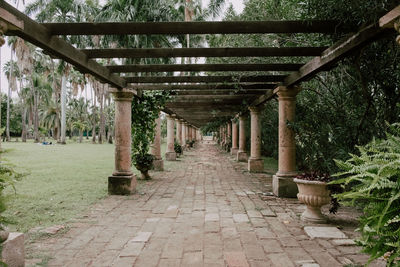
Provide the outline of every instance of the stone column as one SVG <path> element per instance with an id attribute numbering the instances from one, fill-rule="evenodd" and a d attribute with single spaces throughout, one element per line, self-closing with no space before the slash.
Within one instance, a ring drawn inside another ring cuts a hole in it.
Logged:
<path id="1" fill-rule="evenodd" d="M 192 127 L 190 124 L 188 127 L 188 140 L 191 141 L 193 140 L 192 131 Z"/>
<path id="2" fill-rule="evenodd" d="M 251 118 L 251 144 L 250 157 L 248 161 L 248 170 L 251 172 L 261 172 L 264 170 L 264 166 L 263 161 L 261 157 L 261 121 L 260 119 L 261 109 L 257 107 L 249 107 Z"/>
<path id="3" fill-rule="evenodd" d="M 246 117 L 242 115 L 240 116 L 239 117 L 239 148 L 237 154 L 237 160 L 241 162 L 246 162 L 248 158 L 247 159 L 247 154 L 245 150 L 246 149 L 245 145 L 246 147 L 245 125 Z"/>
<path id="4" fill-rule="evenodd" d="M 160 116 L 155 120 L 156 124 L 154 141 L 151 147 L 151 153 L 155 158 L 153 162 L 153 164 L 154 170 L 159 171 L 163 171 L 164 167 L 163 161 L 161 155 L 161 120 Z"/>
<path id="5" fill-rule="evenodd" d="M 182 144 L 183 150 L 186 146 L 186 142 L 187 138 L 186 133 L 187 123 L 182 121 L 182 131 L 181 136 L 182 142 L 181 146 Z"/>
<path id="6" fill-rule="evenodd" d="M 186 126 L 185 129 L 186 127 L 185 132 L 186 140 L 189 141 L 190 141 L 189 132 L 190 125 L 187 123 L 186 122 Z"/>
<path id="7" fill-rule="evenodd" d="M 167 149 L 165 155 L 165 159 L 168 161 L 175 161 L 176 159 L 176 154 L 174 150 L 174 119 L 175 115 L 169 115 L 169 114 L 165 117 L 167 117 Z"/>
<path id="8" fill-rule="evenodd" d="M 115 169 L 111 176 L 108 177 L 108 190 L 109 194 L 123 195 L 130 194 L 135 191 L 136 185 L 136 178 L 133 174 L 131 168 L 131 104 L 133 96 L 133 92 L 124 89 L 122 90 L 113 92 L 115 104 Z"/>
<path id="9" fill-rule="evenodd" d="M 176 139 L 178 144 L 182 145 L 182 126 L 181 121 L 182 120 L 176 119 Z"/>
<path id="10" fill-rule="evenodd" d="M 232 131 L 231 126 L 231 122 L 228 122 L 227 125 L 227 140 L 228 142 L 231 141 L 231 137 Z"/>
<path id="11" fill-rule="evenodd" d="M 299 88 L 287 88 L 282 86 L 278 88 L 279 106 L 279 153 L 278 172 L 273 177 L 273 192 L 276 196 L 283 197 L 296 197 L 298 190 L 296 185 L 293 181 L 293 179 L 297 174 L 296 170 L 295 147 L 295 135 L 292 129 L 287 126 L 287 121 L 293 121 L 295 117 L 295 106 L 296 96 L 299 91 Z"/>
<path id="12" fill-rule="evenodd" d="M 231 155 L 237 155 L 238 149 L 238 127 L 237 123 L 233 120 L 232 121 L 232 142 Z"/>

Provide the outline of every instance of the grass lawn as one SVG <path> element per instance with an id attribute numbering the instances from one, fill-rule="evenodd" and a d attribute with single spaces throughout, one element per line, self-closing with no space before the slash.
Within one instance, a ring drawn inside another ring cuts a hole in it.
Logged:
<path id="1" fill-rule="evenodd" d="M 7 209 L 4 215 L 14 223 L 9 226 L 11 230 L 25 232 L 34 227 L 45 227 L 58 224 L 63 224 L 76 216 L 98 200 L 107 196 L 107 179 L 114 169 L 114 145 L 108 144 L 92 144 L 88 141 L 83 143 L 70 142 L 66 145 L 56 145 L 46 146 L 35 144 L 31 142 L 26 143 L 16 142 L 2 143 L 2 148 L 6 151 L 2 158 L 15 165 L 17 170 L 29 174 L 16 183 L 16 193 L 10 188 L 5 191 L 8 199 Z M 162 144 L 162 156 L 165 152 L 166 143 Z M 140 177 L 138 171 L 133 168 L 134 172 Z"/>
<path id="2" fill-rule="evenodd" d="M 2 147 L 7 151 L 2 156 L 11 163 L 15 165 L 18 171 L 30 173 L 16 184 L 16 195 L 11 189 L 6 191 L 9 198 L 8 207 L 5 215 L 16 224 L 10 226 L 11 229 L 25 232 L 35 226 L 48 226 L 63 223 L 77 214 L 99 199 L 107 197 L 107 177 L 112 173 L 114 164 L 114 146 L 109 144 L 95 145 L 88 143 L 70 143 L 66 145 L 60 145 L 44 146 L 32 143 L 12 142 L 10 143 L 2 143 Z"/>

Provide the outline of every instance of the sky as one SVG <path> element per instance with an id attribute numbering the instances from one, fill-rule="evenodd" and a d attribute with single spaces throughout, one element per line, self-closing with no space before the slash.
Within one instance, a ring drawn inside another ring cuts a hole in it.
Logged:
<path id="1" fill-rule="evenodd" d="M 10 55 L 11 51 L 9 47 L 5 44 L 0 48 L 1 50 L 1 64 L 0 68 L 1 74 L 0 78 L 1 90 L 2 93 L 6 93 L 8 89 L 8 82 L 4 74 L 3 69 L 5 63 L 10 60 Z M 224 6 L 222 14 L 224 14 L 227 7 L 232 3 L 233 6 L 237 14 L 241 13 L 244 7 L 243 0 L 227 0 Z M 14 6 L 15 6 L 14 0 L 6 0 L 6 2 Z M 203 6 L 207 6 L 210 0 L 206 0 L 202 2 Z M 25 0 L 25 4 L 29 4 L 35 0 Z M 18 10 L 23 11 L 24 7 L 23 5 L 19 5 L 19 6 Z M 13 93 L 13 98 L 17 97 L 16 93 Z M 99 1 L 103 3 L 104 0 Z M 222 18 L 220 18 L 216 20 L 220 20 Z"/>

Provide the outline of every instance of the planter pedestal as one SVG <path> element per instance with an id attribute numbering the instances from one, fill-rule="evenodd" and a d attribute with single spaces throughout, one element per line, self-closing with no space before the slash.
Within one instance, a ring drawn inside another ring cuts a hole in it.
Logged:
<path id="1" fill-rule="evenodd" d="M 330 193 L 325 182 L 313 181 L 304 180 L 298 179 L 294 179 L 294 182 L 298 185 L 299 192 L 297 196 L 300 202 L 306 204 L 306 209 L 301 216 L 301 219 L 306 222 L 315 223 L 326 223 L 327 221 L 326 217 L 321 213 L 321 207 L 326 204 L 330 203 Z"/>

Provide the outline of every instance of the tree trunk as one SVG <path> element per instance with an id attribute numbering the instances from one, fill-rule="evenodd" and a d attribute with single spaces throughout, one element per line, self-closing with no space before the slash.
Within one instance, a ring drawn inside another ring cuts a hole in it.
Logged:
<path id="1" fill-rule="evenodd" d="M 38 104 L 39 100 L 37 94 L 38 93 L 35 93 L 34 98 L 34 142 L 37 143 L 40 141 L 39 138 L 39 115 Z"/>
<path id="2" fill-rule="evenodd" d="M 102 144 L 105 137 L 105 124 L 104 107 L 104 95 L 102 92 L 100 102 L 100 121 L 99 138 L 99 144 Z"/>
<path id="3" fill-rule="evenodd" d="M 66 86 L 67 78 L 64 74 L 62 77 L 61 94 L 61 144 L 66 144 Z"/>
<path id="4" fill-rule="evenodd" d="M 22 132 L 21 136 L 22 142 L 26 142 L 27 136 L 26 122 L 27 114 L 27 108 L 24 103 L 23 106 L 24 104 L 24 106 L 22 114 Z"/>
<path id="5" fill-rule="evenodd" d="M 30 104 L 28 111 L 28 122 L 27 137 L 28 139 L 32 138 L 31 132 L 30 131 L 32 128 L 33 120 L 33 116 L 32 105 Z"/>
<path id="6" fill-rule="evenodd" d="M 93 124 L 92 133 L 92 143 L 95 144 L 96 142 L 96 100 L 95 91 L 93 87 L 93 95 L 92 93 L 93 101 L 93 117 L 92 126 Z"/>
<path id="7" fill-rule="evenodd" d="M 6 125 L 6 141 L 9 142 L 10 140 L 10 102 L 11 92 L 11 88 L 10 85 L 8 89 L 7 100 L 7 108 Z M 12 70 L 11 71 L 12 73 Z"/>
<path id="8" fill-rule="evenodd" d="M 81 128 L 79 131 L 80 138 L 79 136 L 79 143 L 82 143 L 83 139 L 83 131 Z"/>

